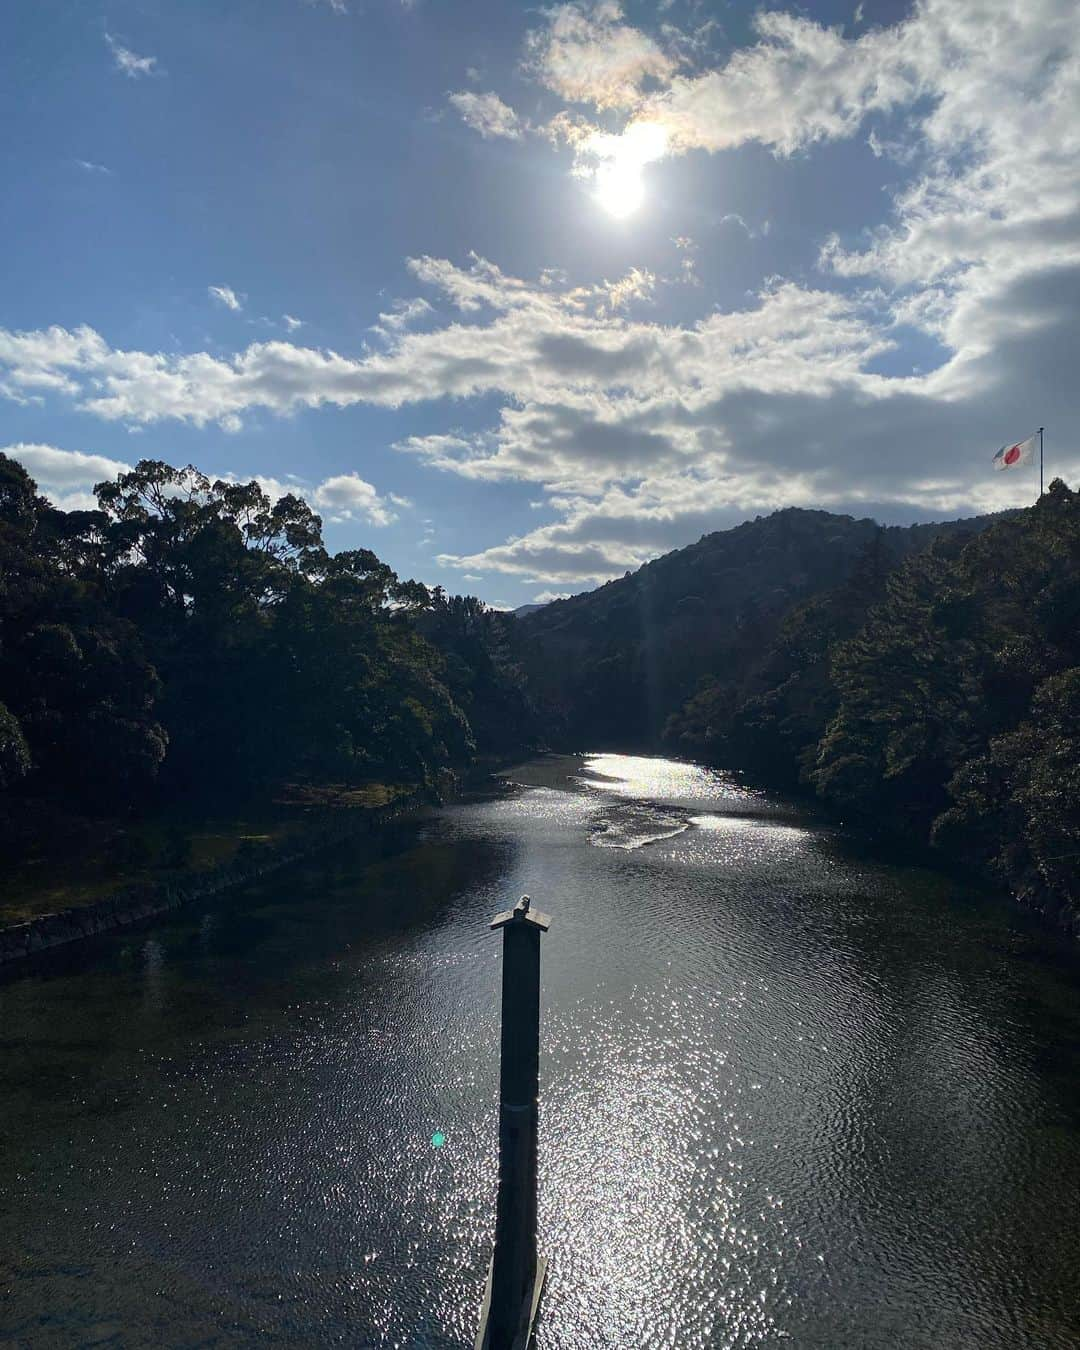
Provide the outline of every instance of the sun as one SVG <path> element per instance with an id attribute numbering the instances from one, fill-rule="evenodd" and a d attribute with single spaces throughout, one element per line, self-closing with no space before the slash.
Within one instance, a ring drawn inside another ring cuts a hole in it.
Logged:
<path id="1" fill-rule="evenodd" d="M 595 138 L 590 148 L 598 161 L 594 176 L 596 201 L 612 216 L 622 219 L 634 214 L 645 201 L 644 166 L 664 156 L 668 147 L 668 133 L 662 125 L 650 121 L 631 124 L 620 135 L 602 135 Z"/>
<path id="2" fill-rule="evenodd" d="M 636 212 L 643 202 L 645 194 L 642 174 L 639 166 L 612 161 L 599 167 L 596 176 L 596 199 L 609 214 L 620 219 L 631 215 Z"/>

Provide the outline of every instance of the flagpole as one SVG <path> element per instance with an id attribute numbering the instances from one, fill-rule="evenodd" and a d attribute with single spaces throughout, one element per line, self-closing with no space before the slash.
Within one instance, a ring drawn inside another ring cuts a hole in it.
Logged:
<path id="1" fill-rule="evenodd" d="M 1044 428 L 1039 427 L 1040 451 L 1040 499 L 1043 494 L 1043 480 L 1044 476 L 1043 471 L 1043 450 Z"/>

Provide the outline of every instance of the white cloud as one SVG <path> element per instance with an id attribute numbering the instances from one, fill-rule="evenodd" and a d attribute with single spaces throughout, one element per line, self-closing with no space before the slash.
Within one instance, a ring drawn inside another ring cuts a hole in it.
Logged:
<path id="1" fill-rule="evenodd" d="M 65 450 L 44 444 L 22 442 L 0 447 L 0 452 L 19 461 L 44 490 L 53 489 L 64 491 L 90 488 L 100 482 L 115 478 L 118 474 L 130 471 L 131 467 L 128 463 L 97 454 Z"/>
<path id="2" fill-rule="evenodd" d="M 309 494 L 314 506 L 327 512 L 332 523 L 359 519 L 379 527 L 389 525 L 397 518 L 371 484 L 354 472 L 328 477 Z"/>
<path id="3" fill-rule="evenodd" d="M 120 43 L 116 38 L 106 32 L 105 39 L 114 59 L 115 68 L 131 79 L 158 73 L 158 58 L 151 56 L 140 56 Z"/>
<path id="4" fill-rule="evenodd" d="M 231 311 L 238 312 L 243 308 L 243 299 L 230 287 L 225 285 L 219 286 L 212 285 L 207 287 L 208 294 L 214 300 Z"/>
<path id="5" fill-rule="evenodd" d="M 910 43 L 903 26 L 874 30 L 853 41 L 806 18 L 775 11 L 763 11 L 754 20 L 760 39 L 756 45 L 737 50 L 723 67 L 701 73 L 681 74 L 637 105 L 636 115 L 662 122 L 668 130 L 673 149 L 720 151 L 754 139 L 786 155 L 813 141 L 851 135 L 869 112 L 888 110 L 911 101 L 924 91 L 926 73 L 919 63 L 919 47 Z"/>
<path id="6" fill-rule="evenodd" d="M 672 237 L 672 242 L 675 246 L 679 254 L 679 279 L 683 284 L 693 286 L 701 286 L 701 281 L 697 272 L 697 260 L 698 246 L 692 238 L 684 235 Z"/>
<path id="7" fill-rule="evenodd" d="M 653 297 L 656 287 L 656 276 L 648 270 L 633 267 L 625 276 L 613 283 L 603 283 L 608 295 L 607 305 L 600 312 L 613 312 L 627 309 L 633 302 L 650 301 Z"/>
<path id="8" fill-rule="evenodd" d="M 471 572 L 504 571 L 559 586 L 604 579 L 716 526 L 787 503 L 827 505 L 887 516 L 963 513 L 1021 502 L 1031 486 L 1019 476 L 990 475 L 989 456 L 1004 440 L 1040 423 L 1050 428 L 1050 474 L 1080 470 L 1076 454 L 1055 451 L 1075 443 L 1080 427 L 1071 367 L 1080 308 L 1080 267 L 1046 249 L 1024 254 L 1023 266 L 989 274 L 960 302 L 947 281 L 916 298 L 871 291 L 862 296 L 775 280 L 742 308 L 681 324 L 637 317 L 632 310 L 660 284 L 643 272 L 613 283 L 579 286 L 553 273 L 530 283 L 476 257 L 466 269 L 434 257 L 413 260 L 412 273 L 458 313 L 425 332 L 401 332 L 390 349 L 353 357 L 281 342 L 256 343 L 230 357 L 116 351 L 91 329 L 0 332 L 0 377 L 12 393 L 64 399 L 101 418 L 140 425 L 171 419 L 202 425 L 258 408 L 284 414 L 301 407 L 404 404 L 489 394 L 503 400 L 497 420 L 478 431 L 453 430 L 407 437 L 396 446 L 440 470 L 471 479 L 536 483 L 557 519 L 521 537 L 446 561 Z M 928 375 L 883 375 L 874 367 L 895 342 L 894 322 L 932 324 L 952 345 L 942 365 Z M 337 518 L 387 519 L 393 505 L 355 475 L 343 475 L 313 489 L 315 503 Z"/>
<path id="9" fill-rule="evenodd" d="M 628 119 L 622 128 L 604 131 L 566 108 L 546 123 L 546 134 L 575 148 L 575 172 L 593 177 L 597 145 L 613 153 L 639 126 L 661 127 L 668 155 L 700 148 L 715 153 L 755 140 L 786 156 L 815 142 L 852 136 L 869 116 L 915 108 L 905 135 L 885 140 L 873 126 L 868 136 L 871 149 L 908 165 L 920 155 L 930 161 L 929 189 L 909 216 L 929 206 L 947 228 L 979 204 L 954 191 L 952 202 L 934 201 L 935 189 L 949 188 L 959 161 L 968 158 L 961 187 L 978 191 L 993 185 L 1006 219 L 1025 209 L 1047 219 L 1075 176 L 1078 48 L 1075 4 L 1063 0 L 922 0 L 907 19 L 890 27 L 876 27 L 850 38 L 803 17 L 776 10 L 760 11 L 754 21 L 759 39 L 711 69 L 687 69 L 670 54 L 680 48 L 675 31 L 666 26 L 667 60 L 653 60 L 646 75 L 630 60 L 626 79 L 611 76 L 618 52 L 659 50 L 649 37 L 624 22 L 618 4 L 562 5 L 546 12 L 546 25 L 526 40 L 526 64 L 541 81 L 569 102 L 601 110 L 619 107 Z M 991 181 L 1006 158 L 1019 181 L 1029 145 L 1046 147 L 1034 157 L 1052 159 L 1034 183 Z M 945 258 L 955 256 L 950 241 L 927 240 L 926 257 L 943 241 Z"/>
<path id="10" fill-rule="evenodd" d="M 282 315 L 282 319 L 288 331 L 293 332 L 304 326 L 304 321 L 286 313 Z"/>
<path id="11" fill-rule="evenodd" d="M 720 224 L 734 224 L 741 228 L 751 240 L 755 236 L 753 229 L 749 226 L 744 218 L 738 213 L 732 213 L 724 214 L 720 219 Z"/>
<path id="12" fill-rule="evenodd" d="M 662 50 L 647 34 L 622 22 L 622 7 L 613 0 L 596 0 L 591 4 L 562 4 L 545 11 L 546 25 L 527 35 L 525 67 L 544 86 L 571 103 L 591 104 L 599 109 L 625 108 L 637 105 L 647 79 L 670 79 L 677 67 L 677 61 Z"/>
<path id="13" fill-rule="evenodd" d="M 933 515 L 944 517 L 998 510 L 1017 504 L 1016 488 L 991 479 L 988 443 L 983 481 L 973 485 L 963 469 L 952 477 L 930 478 L 932 464 L 921 478 L 912 478 L 899 501 L 893 494 L 896 486 L 879 472 L 854 483 L 850 474 L 852 448 L 845 445 L 848 474 L 840 469 L 780 472 L 776 465 L 753 466 L 748 455 L 740 472 L 719 459 L 682 474 L 659 475 L 630 488 L 615 487 L 597 497 L 576 496 L 553 500 L 563 519 L 469 555 L 440 554 L 438 561 L 444 566 L 501 572 L 523 580 L 582 586 L 599 584 L 713 530 L 731 527 L 753 515 L 791 506 L 826 507 L 889 521 L 908 521 Z"/>
<path id="14" fill-rule="evenodd" d="M 75 159 L 75 164 L 85 172 L 91 174 L 97 174 L 111 176 L 113 171 L 103 164 L 87 160 L 81 159 Z"/>
<path id="15" fill-rule="evenodd" d="M 422 298 L 416 298 L 409 300 L 396 300 L 390 310 L 377 315 L 379 321 L 372 329 L 384 337 L 390 338 L 406 329 L 410 324 L 433 314 L 432 306 Z"/>
<path id="16" fill-rule="evenodd" d="M 846 325 L 823 292 L 822 329 L 774 334 L 771 346 L 755 345 L 741 382 L 678 360 L 686 385 L 672 381 L 669 407 L 648 391 L 659 383 L 656 363 L 635 378 L 633 398 L 609 386 L 603 397 L 568 377 L 563 394 L 505 410 L 499 429 L 469 438 L 415 438 L 404 446 L 443 468 L 478 478 L 499 473 L 545 478 L 563 520 L 460 561 L 560 579 L 599 579 L 738 514 L 792 501 L 888 512 L 969 512 L 1029 501 L 1030 482 L 988 480 L 985 458 L 997 442 L 1053 420 L 1059 453 L 1048 472 L 1076 475 L 1078 423 L 1072 368 L 1080 332 L 1080 31 L 1071 0 L 922 0 L 905 21 L 849 40 L 806 19 L 772 11 L 758 17 L 759 41 L 711 71 L 674 73 L 651 91 L 629 80 L 617 99 L 629 120 L 621 131 L 601 133 L 578 113 L 565 110 L 547 123 L 548 135 L 575 148 L 577 172 L 589 172 L 586 148 L 600 134 L 617 140 L 646 120 L 666 128 L 672 154 L 698 148 L 716 152 L 755 140 L 785 155 L 823 140 L 854 136 L 868 117 L 904 109 L 907 121 L 891 120 L 888 138 L 871 125 L 870 149 L 922 174 L 896 195 L 892 220 L 862 240 L 827 240 L 820 259 L 824 273 L 873 287 L 851 301 Z M 876 376 L 871 365 L 901 325 L 912 325 L 943 344 L 941 363 L 930 375 Z M 635 456 L 632 433 L 622 440 L 618 457 L 627 473 L 619 480 L 601 452 L 605 427 L 659 437 L 667 453 Z M 568 100 L 613 107 L 602 73 L 557 88 Z M 834 360 L 824 386 L 805 360 L 818 338 Z M 792 354 L 786 391 L 772 382 Z M 680 337 L 689 350 L 701 340 L 700 325 Z M 687 470 L 678 472 L 673 448 L 682 447 Z M 586 465 L 601 469 L 590 487 Z M 786 300 L 806 304 L 806 290 Z"/>
<path id="17" fill-rule="evenodd" d="M 603 0 L 590 9 L 571 3 L 546 11 L 546 26 L 527 35 L 525 69 L 567 102 L 601 111 L 619 109 L 631 118 L 626 130 L 641 122 L 657 123 L 665 128 L 672 153 L 696 148 L 717 151 L 755 139 L 786 155 L 812 141 L 851 134 L 868 112 L 888 110 L 911 101 L 930 86 L 926 43 L 916 28 L 926 10 L 947 5 L 977 4 L 979 0 L 926 0 L 909 22 L 846 40 L 839 31 L 782 11 L 761 11 L 753 18 L 759 41 L 735 51 L 724 65 L 704 70 L 686 69 L 690 58 L 695 64 L 707 56 L 708 33 L 688 35 L 669 25 L 662 27 L 666 50 L 645 33 L 625 23 L 620 6 Z M 588 126 L 563 113 L 553 123 L 571 141 Z"/>
<path id="18" fill-rule="evenodd" d="M 98 508 L 91 489 L 98 483 L 115 479 L 119 474 L 131 472 L 132 464 L 102 455 L 62 449 L 44 444 L 21 442 L 0 447 L 0 453 L 18 461 L 35 480 L 41 493 L 62 510 L 90 510 Z M 391 506 L 406 509 L 413 505 L 409 498 L 392 493 L 382 497 L 373 486 L 354 472 L 329 477 L 315 485 L 307 484 L 293 475 L 286 475 L 287 482 L 272 475 L 250 474 L 240 475 L 230 471 L 219 475 L 224 481 L 234 483 L 256 482 L 274 503 L 286 494 L 294 494 L 308 500 L 315 509 L 325 512 L 332 524 L 356 521 L 379 527 L 391 524 L 397 517 Z"/>
<path id="19" fill-rule="evenodd" d="M 448 100 L 457 110 L 464 121 L 484 138 L 502 138 L 516 140 L 521 138 L 524 126 L 515 111 L 501 100 L 496 94 L 491 92 L 480 94 L 470 91 L 459 91 L 448 96 Z"/>
<path id="20" fill-rule="evenodd" d="M 290 481 L 284 482 L 272 475 L 248 474 L 237 474 L 229 470 L 219 476 L 224 482 L 246 484 L 254 480 L 274 503 L 286 495 L 292 494 L 302 497 L 309 496 L 311 490 L 290 475 L 285 475 Z M 219 475 L 208 474 L 212 481 Z"/>
<path id="21" fill-rule="evenodd" d="M 169 420 L 234 427 L 250 409 L 286 414 L 305 407 L 408 404 L 485 396 L 500 400 L 501 410 L 481 428 L 450 412 L 442 429 L 402 439 L 396 449 L 463 478 L 532 483 L 550 518 L 533 531 L 445 561 L 476 574 L 497 570 L 557 587 L 604 579 L 703 532 L 782 504 L 826 505 L 889 518 L 986 510 L 1031 499 L 1025 475 L 991 475 L 988 458 L 1002 441 L 1048 426 L 1048 475 L 1080 473 L 1080 416 L 1074 392 L 1080 287 L 1080 32 L 1070 0 L 921 0 L 901 23 L 852 36 L 777 10 L 759 15 L 756 41 L 709 68 L 705 41 L 689 44 L 668 28 L 654 38 L 627 24 L 618 5 L 606 2 L 551 9 L 526 47 L 528 71 L 569 105 L 545 123 L 544 134 L 574 150 L 578 173 L 641 173 L 650 137 L 658 153 L 719 152 L 753 141 L 786 156 L 825 140 L 857 137 L 903 166 L 905 183 L 885 224 L 867 235 L 823 241 L 820 285 L 772 280 L 737 309 L 664 320 L 664 281 L 640 267 L 610 282 L 579 286 L 553 268 L 530 282 L 477 257 L 466 266 L 427 256 L 409 263 L 416 282 L 440 296 L 438 313 L 422 298 L 402 300 L 379 318 L 386 346 L 349 355 L 283 341 L 255 343 L 228 356 L 119 351 L 91 328 L 0 332 L 0 394 L 22 402 L 57 400 L 132 428 Z M 326 480 L 308 493 L 336 519 L 386 520 L 396 503 L 353 474 Z M 898 337 L 911 326 L 941 345 L 937 367 L 927 374 L 898 373 Z M 497 98 L 488 125 L 523 129 L 525 123 Z M 675 240 L 684 280 L 695 280 L 693 246 Z"/>
<path id="22" fill-rule="evenodd" d="M 543 605 L 555 601 L 565 599 L 570 597 L 570 592 L 562 591 L 558 592 L 549 590 L 545 590 L 536 594 L 532 598 L 532 603 Z"/>
<path id="23" fill-rule="evenodd" d="M 69 511 L 98 509 L 92 490 L 97 483 L 113 479 L 121 473 L 130 471 L 130 464 L 101 455 L 60 449 L 46 444 L 21 442 L 0 447 L 0 453 L 18 461 L 35 480 L 41 493 L 60 509 Z"/>
<path id="24" fill-rule="evenodd" d="M 375 488 L 354 472 L 329 477 L 314 485 L 291 474 L 285 475 L 286 481 L 267 475 L 240 475 L 230 472 L 221 476 L 227 481 L 246 483 L 254 479 L 273 502 L 290 493 L 307 500 L 314 509 L 324 513 L 332 524 L 357 521 L 381 527 L 394 522 L 398 516 L 389 508 L 388 502 L 404 510 L 412 505 L 408 498 L 392 493 L 381 496 Z"/>
<path id="25" fill-rule="evenodd" d="M 388 502 L 404 509 L 412 505 L 408 498 L 391 493 L 384 497 L 371 485 L 354 472 L 329 477 L 314 485 L 287 473 L 285 482 L 273 476 L 254 474 L 239 475 L 231 472 L 221 475 L 226 481 L 244 483 L 254 480 L 273 502 L 290 493 L 304 499 L 315 509 L 324 513 L 332 525 L 353 521 L 381 527 L 393 523 L 398 517 L 389 507 Z"/>

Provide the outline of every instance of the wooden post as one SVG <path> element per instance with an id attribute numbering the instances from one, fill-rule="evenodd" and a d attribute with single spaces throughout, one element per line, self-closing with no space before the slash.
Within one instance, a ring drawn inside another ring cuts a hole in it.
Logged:
<path id="1" fill-rule="evenodd" d="M 528 1350 L 547 1266 L 536 1250 L 537 1208 L 537 1154 L 540 974 L 540 935 L 550 927 L 549 916 L 531 910 L 529 896 L 523 896 L 514 909 L 497 915 L 489 927 L 503 930 L 503 948 L 499 1139 L 499 1167 L 494 1250 L 475 1350 Z"/>

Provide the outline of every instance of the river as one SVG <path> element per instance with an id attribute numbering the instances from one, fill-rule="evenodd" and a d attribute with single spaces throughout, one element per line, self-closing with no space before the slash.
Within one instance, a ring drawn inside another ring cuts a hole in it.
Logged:
<path id="1" fill-rule="evenodd" d="M 0 988 L 0 1346 L 7 1347 L 389 1347 L 468 1350 L 475 1330 L 493 1223 L 499 941 L 486 922 L 526 891 L 554 920 L 543 946 L 540 1247 L 550 1259 L 537 1350 L 682 1350 L 744 1346 L 944 1350 L 1080 1346 L 1080 958 L 987 889 L 883 851 L 791 803 L 748 790 L 731 777 L 667 760 L 598 755 L 545 758 L 510 772 L 514 787 L 400 823 L 377 849 L 346 848 L 234 895 L 5 973 Z"/>

